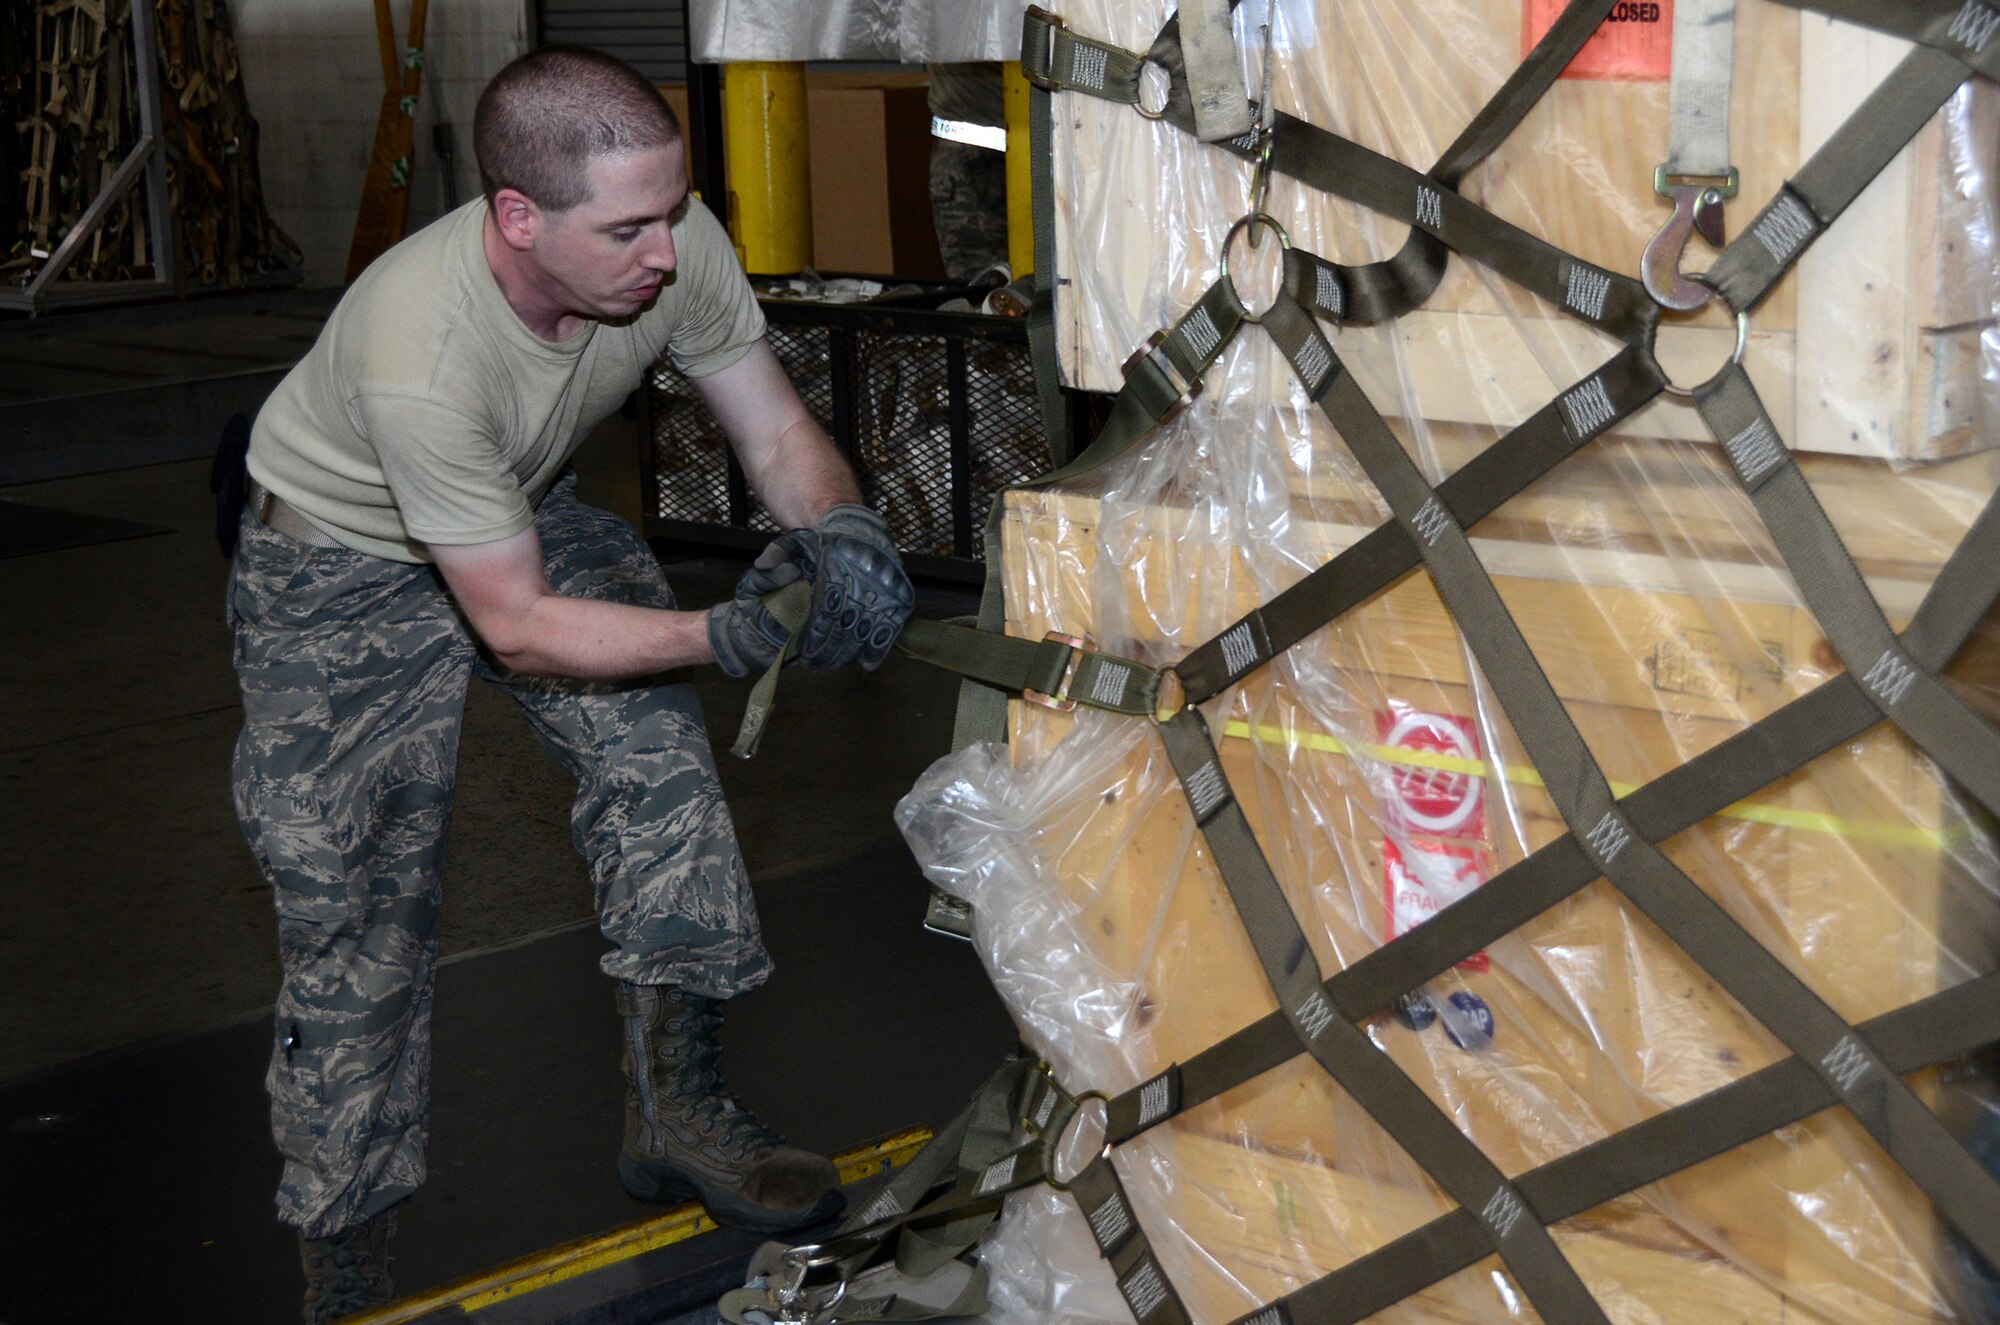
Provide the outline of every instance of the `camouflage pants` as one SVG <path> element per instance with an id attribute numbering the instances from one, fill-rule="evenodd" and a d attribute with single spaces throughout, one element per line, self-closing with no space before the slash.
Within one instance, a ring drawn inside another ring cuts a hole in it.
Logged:
<path id="1" fill-rule="evenodd" d="M 986 269 L 1008 259 L 1005 154 L 993 150 L 942 139 L 933 139 L 929 185 L 935 229 L 945 269 L 952 280 L 968 282 Z"/>
<path id="2" fill-rule="evenodd" d="M 277 1043 L 267 1076 L 276 1141 L 284 1159 L 278 1214 L 310 1236 L 324 1236 L 389 1207 L 423 1182 L 430 1044 L 444 854 L 463 702 L 472 674 L 504 685 L 544 745 L 577 777 L 573 837 L 588 866 L 603 934 L 614 946 L 600 964 L 614 978 L 681 985 L 721 998 L 760 985 L 770 970 L 730 815 L 723 801 L 697 699 L 687 685 L 589 684 L 505 675 L 475 644 L 434 568 L 296 542 L 246 517 L 227 592 L 246 722 L 237 744 L 233 780 L 237 813 L 253 852 L 274 887 L 284 980 L 276 1007 Z M 624 521 L 579 504 L 567 479 L 543 503 L 535 518 L 550 584 L 564 594 L 670 608 L 673 598 L 652 553 Z"/>

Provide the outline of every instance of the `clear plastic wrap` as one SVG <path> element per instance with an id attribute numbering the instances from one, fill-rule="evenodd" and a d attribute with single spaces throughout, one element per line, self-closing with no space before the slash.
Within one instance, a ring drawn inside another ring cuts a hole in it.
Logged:
<path id="1" fill-rule="evenodd" d="M 1069 716 L 1015 704 L 1011 750 L 975 746 L 933 767 L 898 815 L 929 877 L 975 905 L 975 943 L 1023 1033 L 1070 1089 L 1126 1089 L 1264 1016 L 1276 1005 L 1150 724 L 1086 710 Z M 1664 401 L 1562 464 L 1473 530 L 1474 547 L 1595 756 L 1621 793 L 1674 769 L 1841 672 L 1735 475 L 1687 407 Z M 1508 720 L 1430 582 L 1419 572 L 1339 619 L 1204 708 L 1225 769 L 1325 973 L 1338 972 L 1565 831 Z M 1062 488 L 1009 494 L 1003 523 L 1009 632 L 1079 634 L 1111 653 L 1167 665 L 1386 521 L 1387 508 L 1266 336 L 1250 327 L 1222 355 L 1194 407 L 1111 467 Z M 1508 1175 L 1524 1172 L 1779 1061 L 1787 1050 L 1601 879 L 1429 986 L 1438 1020 L 1422 1030 L 1385 1014 L 1364 1029 Z M 1992 825 L 1896 730 L 1881 725 L 1662 845 L 1672 859 L 1845 1019 L 1861 1022 L 1993 970 L 2000 950 L 2000 842 Z M 1614 1321 L 1976 1322 L 1990 1300 L 1922 1196 L 1845 1112 L 1831 1109 L 1557 1226 L 1555 1240 Z M 1801 456 L 1812 484 L 1892 623 L 1903 626 L 2000 479 L 1983 397 L 1994 383 L 1991 87 L 1962 90 L 1901 166 L 1935 171 L 1923 188 L 1885 176 L 1862 199 L 1910 219 L 1915 196 L 1956 199 L 1913 258 L 1957 307 L 1961 425 L 1934 430 L 1907 398 L 1882 414 L 1873 381 L 1807 375 L 1806 290 L 1817 279 L 1897 282 L 1902 313 L 1878 348 L 1907 381 L 1947 369 L 1899 251 L 1877 251 L 1861 204 L 1821 241 L 1863 228 L 1849 267 L 1802 266 L 1759 313 L 1750 366 L 1761 391 L 1874 439 L 1856 455 Z M 1119 1148 L 1115 1162 L 1162 1263 L 1199 1321 L 1232 1320 L 1450 1211 L 1452 1202 L 1311 1060 L 1300 1057 Z M 1127 109 L 1067 95 L 1057 118 L 1065 358 L 1085 384 L 1115 386 L 1115 365 L 1215 278 L 1215 245 L 1247 206 L 1248 167 Z M 1455 257 L 1433 322 L 1339 329 L 1335 346 L 1433 483 L 1610 355 L 1615 346 Z M 1521 7 L 1464 1 L 1336 7 L 1276 0 L 1278 105 L 1412 163 L 1427 164 L 1520 58 Z M 992 1257 L 1007 1301 L 1051 1303 L 1055 1276 L 1072 1318 L 1127 1319 L 1101 1267 L 1073 1268 L 1086 1233 L 1046 1192 L 1011 1210 Z M 1644 182 L 1594 177 L 1605 133 L 1643 137 L 1649 126 L 1579 116 L 1563 81 L 1506 149 L 1547 157 L 1641 231 L 1658 224 L 1649 171 Z M 1268 205 L 1304 247 L 1346 262 L 1387 255 L 1403 228 L 1278 179 Z M 1532 1320 L 1535 1314 L 1493 1258 L 1383 1314 L 1398 1322 Z M 1592 255 L 1565 193 L 1509 190 L 1510 159 L 1497 155 L 1464 189 L 1529 230 L 1627 271 L 1636 264 Z M 1846 50 L 1854 29 L 1745 0 L 1737 80 L 1755 80 L 1765 48 Z M 1995 1130 L 1991 1063 L 1982 1059 L 1910 1078 L 1955 1128 Z M 1952 685 L 1989 721 L 2000 719 L 2000 624 L 1988 619 L 1949 669 Z M 1166 8 L 1080 0 L 1062 11 L 1076 30 L 1144 50 Z M 1759 183 L 1746 162 L 1740 224 L 1792 166 Z M 1779 94 L 1752 86 L 1753 110 L 1783 128 Z M 1772 406 L 1789 440 L 1808 411 Z M 1265 0 L 1245 0 L 1238 31 L 1263 21 Z M 1368 67 L 1334 96 L 1332 70 Z"/>
<path id="2" fill-rule="evenodd" d="M 1999 397 L 1993 311 L 2000 272 L 1993 242 L 1993 168 L 2000 149 L 2000 88 L 1974 78 L 1755 310 L 1747 366 L 1787 441 L 1801 451 L 1931 459 L 1992 446 Z M 1073 385 L 1111 391 L 1130 348 L 1185 309 L 1213 277 L 1226 229 L 1248 209 L 1251 165 L 1121 105 L 1068 94 L 1054 132 L 1057 265 L 1065 296 L 1057 305 L 1065 378 Z M 1267 17 L 1272 31 L 1274 101 L 1281 109 L 1421 170 L 1430 166 L 1519 64 L 1529 35 L 1562 8 L 1555 0 L 1404 0 L 1368 5 L 1299 0 L 1242 0 L 1235 27 L 1249 65 Z M 1641 251 L 1669 214 L 1653 190 L 1654 169 L 1667 158 L 1666 17 L 1651 24 L 1610 22 L 1628 33 L 1649 25 L 1656 62 L 1627 77 L 1604 76 L 1585 51 L 1578 64 L 1598 76 L 1561 78 L 1458 191 L 1511 223 L 1605 269 L 1637 276 Z M 1612 354 L 1616 343 L 1472 263 L 1454 258 L 1438 291 L 1391 327 L 1350 331 L 1342 355 L 1404 389 L 1381 402 L 1439 424 L 1504 425 L 1517 422 Z M 1742 191 L 1724 210 L 1732 237 L 1851 114 L 1909 50 L 1909 42 L 1763 0 L 1738 5 L 1731 139 Z M 1335 262 L 1366 263 L 1393 255 L 1408 232 L 1403 224 L 1276 174 L 1266 206 L 1300 246 Z M 1690 318 L 1671 317 L 1660 335 L 1661 361 L 1692 383 L 1726 358 L 1734 331 L 1719 307 Z M 1060 8 L 1072 30 L 1139 52 L 1149 47 L 1171 4 L 1086 0 Z M 1663 402 L 1622 426 L 1626 434 L 1698 440 L 1706 436 L 1689 408 Z M 1700 239 L 1691 241 L 1682 266 L 1698 273 L 1714 256 Z M 1246 279 L 1246 299 L 1259 303 L 1268 285 Z"/>
<path id="3" fill-rule="evenodd" d="M 704 62 L 829 60 L 888 61 L 911 63 L 1018 59 L 1020 22 L 1027 0 L 816 0 L 810 5 L 791 0 L 692 0 L 690 7 L 690 49 L 693 59 Z"/>

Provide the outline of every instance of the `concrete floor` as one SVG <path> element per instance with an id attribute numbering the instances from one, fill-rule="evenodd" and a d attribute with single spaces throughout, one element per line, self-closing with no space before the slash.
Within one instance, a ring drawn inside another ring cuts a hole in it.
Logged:
<path id="1" fill-rule="evenodd" d="M 0 1170 L 15 1174 L 0 1269 L 0 1317 L 13 1325 L 119 1318 L 137 1300 L 109 1284 L 150 1265 L 186 1300 L 226 1293 L 238 1304 L 203 1319 L 279 1320 L 296 1307 L 297 1269 L 268 1205 L 277 1161 L 263 1123 L 259 1078 L 277 969 L 271 899 L 229 811 L 227 768 L 241 717 L 221 608 L 226 566 L 215 545 L 205 458 L 0 486 L 0 499 L 165 527 L 151 536 L 0 559 L 7 646 L 0 657 L 0 929 Z M 876 672 L 789 677 L 757 761 L 721 761 L 779 976 L 745 1003 L 743 1047 L 730 1037 L 739 1091 L 803 1143 L 829 1150 L 902 1125 L 939 1125 L 1012 1043 L 1011 1030 L 967 946 L 920 932 L 924 887 L 889 817 L 895 800 L 949 743 L 953 680 L 898 659 Z M 448 859 L 432 1181 L 404 1216 L 402 1289 L 412 1291 L 647 1214 L 615 1188 L 616 1044 L 584 870 L 569 841 L 570 784 L 503 696 L 476 685 L 468 701 L 457 809 Z M 578 455 L 584 499 L 638 517 L 636 429 L 614 418 Z M 690 606 L 724 597 L 745 560 L 693 555 L 668 561 L 669 579 Z M 719 746 L 732 739 L 747 688 L 710 668 L 693 673 Z M 945 616 L 972 609 L 968 590 L 927 588 L 919 610 Z M 152 1184 L 175 1191 L 176 1220 L 160 1222 Z M 13 454 L 32 454 L 33 437 L 7 436 Z"/>

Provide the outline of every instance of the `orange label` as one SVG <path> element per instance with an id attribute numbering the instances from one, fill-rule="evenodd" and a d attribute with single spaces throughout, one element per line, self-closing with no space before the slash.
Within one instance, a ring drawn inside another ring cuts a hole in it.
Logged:
<path id="1" fill-rule="evenodd" d="M 1671 76 L 1672 52 L 1673 0 L 1618 0 L 1597 30 L 1562 73 L 1563 78 L 1633 81 L 1664 81 Z M 1542 38 L 1566 7 L 1565 0 L 1524 0 L 1522 51 L 1524 55 Z"/>

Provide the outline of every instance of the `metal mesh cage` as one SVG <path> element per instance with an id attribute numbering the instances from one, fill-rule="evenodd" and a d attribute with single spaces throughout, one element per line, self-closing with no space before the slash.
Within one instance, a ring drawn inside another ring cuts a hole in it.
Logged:
<path id="1" fill-rule="evenodd" d="M 868 502 L 883 513 L 905 554 L 972 563 L 983 556 L 980 533 L 989 504 L 1002 488 L 1046 472 L 1052 465 L 1021 325 L 975 315 L 882 313 L 788 305 L 769 322 L 768 341 L 808 408 L 854 464 Z M 653 520 L 680 537 L 734 531 L 777 532 L 778 524 L 743 483 L 720 429 L 687 378 L 662 357 L 647 373 L 644 405 L 652 452 L 650 511 Z"/>

